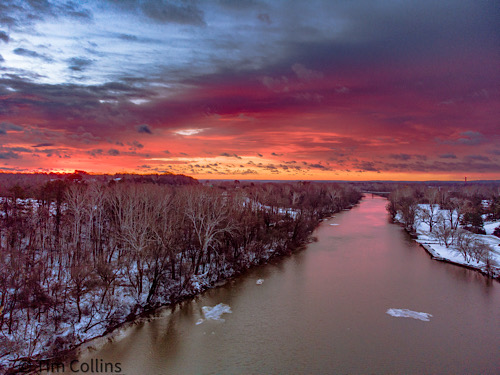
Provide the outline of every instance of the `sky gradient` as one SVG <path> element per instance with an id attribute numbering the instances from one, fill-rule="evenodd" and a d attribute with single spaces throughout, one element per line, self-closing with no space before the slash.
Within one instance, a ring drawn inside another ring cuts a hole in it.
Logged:
<path id="1" fill-rule="evenodd" d="M 425 180 L 500 179 L 500 7 L 496 1 L 479 0 L 403 1 L 399 0 L 317 1 L 244 0 L 184 1 L 109 0 L 105 1 L 1 0 L 0 13 L 0 171 L 72 171 L 79 168 L 90 172 L 183 173 L 198 178 L 376 180 Z"/>

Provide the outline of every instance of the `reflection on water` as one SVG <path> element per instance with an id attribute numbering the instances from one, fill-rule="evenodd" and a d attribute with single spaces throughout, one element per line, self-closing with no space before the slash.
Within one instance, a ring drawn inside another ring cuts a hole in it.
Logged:
<path id="1" fill-rule="evenodd" d="M 351 373 L 458 373 L 496 373 L 500 365 L 498 351 L 500 296 L 499 283 L 487 279 L 476 272 L 432 260 L 400 227 L 388 222 L 385 210 L 386 200 L 379 197 L 368 197 L 358 206 L 322 223 L 315 234 L 319 241 L 309 244 L 305 250 L 257 268 L 219 288 L 210 290 L 192 301 L 182 303 L 168 314 L 164 314 L 130 328 L 125 337 L 79 359 L 84 362 L 96 357 L 106 362 L 120 363 L 124 374 L 170 374 Z M 216 306 L 219 302 L 229 305 L 234 313 L 224 315 L 225 322 L 208 321 L 195 325 L 203 317 L 202 306 Z M 389 308 L 406 309 L 433 314 L 429 322 L 396 318 L 385 313 Z M 255 284 L 258 279 L 265 279 L 262 285 Z"/>

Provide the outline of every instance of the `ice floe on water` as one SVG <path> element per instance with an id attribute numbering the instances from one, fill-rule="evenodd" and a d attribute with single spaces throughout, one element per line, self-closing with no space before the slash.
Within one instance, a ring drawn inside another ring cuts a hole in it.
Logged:
<path id="1" fill-rule="evenodd" d="M 420 320 L 425 321 L 429 321 L 432 316 L 431 314 L 423 312 L 418 312 L 406 309 L 399 309 L 391 308 L 386 311 L 386 313 L 394 317 L 400 317 L 411 318 Z"/>
<path id="2" fill-rule="evenodd" d="M 222 314 L 227 313 L 232 313 L 230 306 L 227 305 L 222 303 L 219 303 L 219 304 L 213 307 L 207 306 L 203 306 L 202 309 L 205 319 L 199 319 L 196 323 L 196 325 L 202 324 L 205 320 L 211 320 L 223 322 L 225 321 L 221 316 Z"/>
<path id="3" fill-rule="evenodd" d="M 256 282 L 257 285 L 259 285 L 263 284 L 264 280 L 265 279 L 258 279 Z"/>

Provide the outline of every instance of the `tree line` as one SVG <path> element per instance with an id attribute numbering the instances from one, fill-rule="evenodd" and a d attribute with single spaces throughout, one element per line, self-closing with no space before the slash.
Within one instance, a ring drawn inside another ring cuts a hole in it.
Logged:
<path id="1" fill-rule="evenodd" d="M 101 334 L 143 311 L 180 300 L 276 255 L 289 253 L 306 242 L 321 218 L 350 206 L 360 199 L 361 193 L 347 185 L 300 183 L 235 183 L 210 186 L 194 183 L 179 185 L 161 183 L 161 179 L 135 178 L 111 179 L 65 178 L 48 181 L 37 188 L 26 189 L 17 184 L 0 201 L 0 310 L 0 359 L 12 361 L 42 353 L 52 354 L 69 348 L 87 338 Z"/>

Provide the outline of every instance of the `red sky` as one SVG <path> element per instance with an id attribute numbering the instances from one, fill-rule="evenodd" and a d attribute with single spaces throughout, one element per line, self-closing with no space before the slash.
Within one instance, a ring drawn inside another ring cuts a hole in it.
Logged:
<path id="1" fill-rule="evenodd" d="M 93 172 L 185 173 L 196 178 L 281 179 L 425 180 L 500 179 L 500 70 L 500 29 L 498 11 L 492 1 L 425 1 L 413 2 L 377 1 L 315 1 L 311 2 L 231 1 L 184 2 L 168 1 L 89 1 L 83 5 L 62 1 L 49 1 L 38 4 L 14 0 L 7 0 L 0 5 L 0 150 L 0 171 L 70 171 L 81 169 Z"/>

